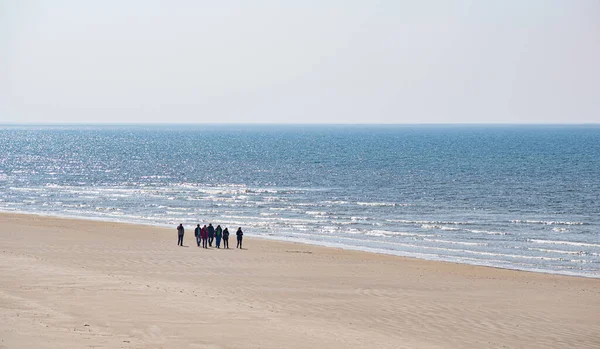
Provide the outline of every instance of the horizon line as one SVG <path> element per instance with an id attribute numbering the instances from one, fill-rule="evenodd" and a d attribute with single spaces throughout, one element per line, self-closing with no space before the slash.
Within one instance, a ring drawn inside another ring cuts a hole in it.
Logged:
<path id="1" fill-rule="evenodd" d="M 168 126 L 249 126 L 587 126 L 592 125 L 596 126 L 600 125 L 600 121 L 596 122 L 566 123 L 505 123 L 497 122 L 499 123 L 483 122 L 484 123 L 468 122 L 410 123 L 265 123 L 256 122 L 248 123 L 241 122 L 236 123 L 184 122 L 150 122 L 140 123 L 118 122 L 114 123 L 110 122 L 4 122 L 0 121 L 0 126 Z"/>

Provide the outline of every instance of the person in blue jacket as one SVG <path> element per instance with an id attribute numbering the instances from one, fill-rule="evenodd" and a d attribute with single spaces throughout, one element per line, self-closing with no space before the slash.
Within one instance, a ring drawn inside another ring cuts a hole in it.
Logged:
<path id="1" fill-rule="evenodd" d="M 217 225 L 216 229 L 215 230 L 216 246 L 219 250 L 220 249 L 220 245 L 222 236 L 222 229 L 220 225 Z"/>

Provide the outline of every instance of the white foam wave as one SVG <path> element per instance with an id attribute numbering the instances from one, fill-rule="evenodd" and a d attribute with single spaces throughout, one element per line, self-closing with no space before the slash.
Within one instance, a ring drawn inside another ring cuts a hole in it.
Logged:
<path id="1" fill-rule="evenodd" d="M 382 207 L 389 206 L 387 207 L 406 206 L 410 206 L 410 204 L 388 203 L 390 202 L 356 202 L 357 205 L 364 206 L 369 206 Z"/>
<path id="2" fill-rule="evenodd" d="M 574 246 L 589 247 L 593 247 L 600 248 L 600 244 L 589 243 L 579 242 L 570 241 L 556 240 L 531 239 L 530 239 L 526 241 L 542 244 L 547 244 L 568 245 Z"/>
<path id="3" fill-rule="evenodd" d="M 451 231 L 456 231 L 461 230 L 460 228 L 450 227 L 440 225 L 430 224 L 422 224 L 421 227 L 425 229 L 437 229 Z"/>
<path id="4" fill-rule="evenodd" d="M 8 189 L 12 191 L 27 192 L 38 192 L 46 190 L 45 188 L 26 187 L 9 187 Z"/>
<path id="5" fill-rule="evenodd" d="M 491 231 L 472 229 L 464 229 L 464 231 L 470 232 L 478 234 L 498 235 L 510 235 L 512 234 L 505 232 Z"/>
<path id="6" fill-rule="evenodd" d="M 188 211 L 191 209 L 187 208 L 180 207 L 164 206 L 160 206 L 160 207 L 166 208 L 170 211 Z"/>
<path id="7" fill-rule="evenodd" d="M 471 242 L 453 241 L 449 240 L 433 239 L 427 238 L 425 238 L 422 240 L 430 242 L 443 243 L 459 245 L 470 246 L 485 246 L 489 245 L 487 243 Z"/>
<path id="8" fill-rule="evenodd" d="M 363 234 L 369 236 L 385 237 L 386 235 L 385 233 L 377 231 L 370 231 Z"/>
<path id="9" fill-rule="evenodd" d="M 264 196 L 263 199 L 266 202 L 273 202 L 286 201 L 286 200 L 280 197 L 272 196 Z"/>
<path id="10" fill-rule="evenodd" d="M 77 208 L 87 208 L 91 206 L 87 204 L 63 204 L 60 206 L 64 207 Z"/>
<path id="11" fill-rule="evenodd" d="M 394 219 L 386 219 L 387 222 L 397 223 L 412 224 L 416 224 L 423 225 L 421 224 L 440 225 L 465 225 L 474 224 L 473 222 L 465 221 L 467 222 L 455 221 L 438 221 L 420 220 L 416 220 Z"/>
<path id="12" fill-rule="evenodd" d="M 323 216 L 328 214 L 327 212 L 321 211 L 305 211 L 306 214 L 310 215 Z"/>
<path id="13" fill-rule="evenodd" d="M 587 254 L 586 252 L 582 251 L 574 251 L 558 250 L 552 249 L 534 248 L 528 247 L 527 249 L 529 250 L 542 252 L 551 253 L 567 254 L 574 255 L 583 255 Z"/>
<path id="14" fill-rule="evenodd" d="M 368 236 L 373 236 L 390 237 L 397 236 L 418 237 L 431 237 L 432 235 L 403 232 L 402 232 L 383 230 L 372 230 L 365 232 L 361 230 L 356 229 L 352 229 L 357 233 L 361 233 Z"/>
<path id="15" fill-rule="evenodd" d="M 353 216 L 352 218 L 351 216 L 351 221 L 355 222 L 362 221 L 372 220 L 372 218 L 366 217 Z"/>
<path id="16" fill-rule="evenodd" d="M 560 221 L 553 221 L 533 220 L 512 220 L 509 222 L 513 223 L 524 224 L 532 224 L 553 225 L 584 225 L 587 223 L 581 222 Z"/>
<path id="17" fill-rule="evenodd" d="M 121 211 L 121 209 L 120 208 L 112 207 L 96 207 L 96 211 Z M 78 212 L 77 210 L 76 212 Z"/>

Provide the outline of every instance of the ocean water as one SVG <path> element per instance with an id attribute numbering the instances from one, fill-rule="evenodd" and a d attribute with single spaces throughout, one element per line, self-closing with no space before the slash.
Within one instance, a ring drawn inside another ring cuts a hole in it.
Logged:
<path id="1" fill-rule="evenodd" d="M 533 271 L 600 277 L 600 126 L 216 126 L 0 126 L 0 210 L 160 225 L 220 224 L 234 229 L 241 225 L 247 235 L 431 259 Z"/>

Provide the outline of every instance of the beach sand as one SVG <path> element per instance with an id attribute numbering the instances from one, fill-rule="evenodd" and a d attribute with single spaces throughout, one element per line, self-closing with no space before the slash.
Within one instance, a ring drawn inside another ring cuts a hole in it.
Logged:
<path id="1" fill-rule="evenodd" d="M 0 214 L 0 348 L 393 348 L 600 348 L 600 279 L 562 276 L 429 261 L 307 245 L 245 237 L 245 250 L 204 250 L 196 247 L 192 227 L 186 227 L 185 247 L 176 246 L 176 229 L 149 226 L 53 218 L 32 215 Z M 235 235 L 230 244 L 235 248 Z"/>

